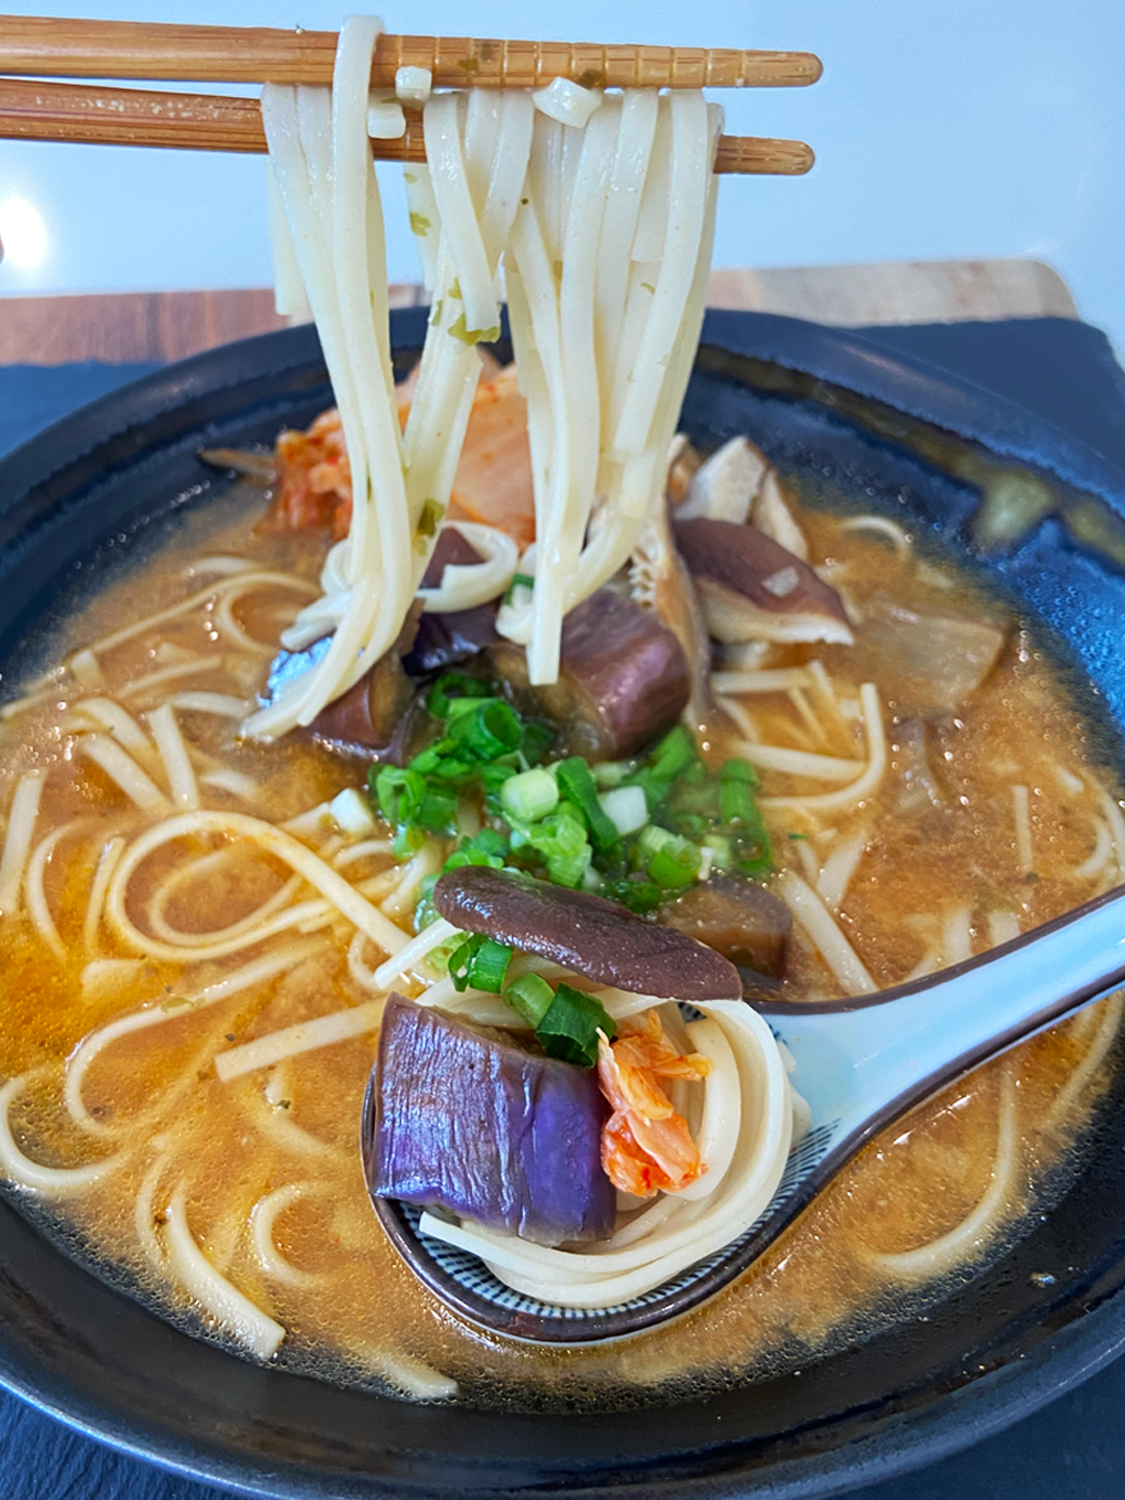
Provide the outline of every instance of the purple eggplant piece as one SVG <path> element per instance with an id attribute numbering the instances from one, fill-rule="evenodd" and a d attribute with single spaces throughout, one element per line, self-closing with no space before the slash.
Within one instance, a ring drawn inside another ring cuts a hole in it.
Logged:
<path id="1" fill-rule="evenodd" d="M 404 668 L 411 676 L 419 677 L 457 665 L 486 649 L 499 639 L 495 627 L 498 605 L 497 601 L 460 611 L 437 613 L 427 612 L 422 615 L 413 647 L 403 661 Z M 481 555 L 454 525 L 446 525 L 441 532 L 422 582 L 424 588 L 440 588 L 446 565 L 469 566 L 482 561 Z"/>
<path id="2" fill-rule="evenodd" d="M 614 1226 L 617 1196 L 600 1163 L 601 1132 L 610 1110 L 599 1089 L 595 1071 L 530 1053 L 509 1042 L 481 1033 L 439 1010 L 423 1007 L 392 993 L 384 1009 L 376 1068 L 377 1120 L 369 1183 L 371 1194 L 456 1213 L 460 1217 L 546 1245 L 608 1237 Z"/>
<path id="3" fill-rule="evenodd" d="M 740 969 L 748 969 L 780 981 L 785 972 L 786 954 L 792 928 L 792 914 L 786 905 L 763 886 L 741 877 L 713 875 L 709 880 L 664 903 L 658 910 L 658 921 L 692 937 L 723 955 Z"/>
<path id="4" fill-rule="evenodd" d="M 432 894 L 438 913 L 462 930 L 485 935 L 510 946 L 548 958 L 596 982 L 613 985 L 631 992 L 692 1002 L 741 998 L 742 984 L 733 963 L 685 933 L 636 916 L 618 904 L 591 893 L 563 888 L 517 872 L 465 865 L 440 877 Z"/>
<path id="5" fill-rule="evenodd" d="M 605 587 L 574 608 L 563 621 L 559 678 L 553 685 L 530 686 L 524 648 L 500 640 L 491 652 L 496 673 L 510 686 L 518 705 L 543 714 L 562 730 L 567 751 L 594 760 L 623 758 L 638 750 L 675 724 L 691 695 L 691 674 L 684 650 L 673 633 L 656 615 Z"/>
<path id="6" fill-rule="evenodd" d="M 410 609 L 394 646 L 354 685 L 322 710 L 309 726 L 312 737 L 329 748 L 371 760 L 400 764 L 410 751 L 411 731 L 419 716 L 417 687 L 403 669 L 402 656 L 413 644 L 421 609 L 418 601 Z M 299 652 L 282 651 L 272 661 L 262 702 L 269 703 L 291 681 L 321 662 L 331 645 L 331 636 L 323 636 Z"/>
<path id="7" fill-rule="evenodd" d="M 403 660 L 404 669 L 412 676 L 419 677 L 460 665 L 490 647 L 499 639 L 495 626 L 498 607 L 496 603 L 488 603 L 468 609 L 441 614 L 425 612 L 420 619 L 418 633 L 412 650 Z"/>
<path id="8" fill-rule="evenodd" d="M 417 692 L 415 685 L 403 669 L 402 656 L 412 645 L 421 611 L 418 601 L 411 606 L 395 644 L 352 688 L 324 708 L 311 723 L 310 730 L 314 738 L 333 749 L 361 755 L 368 759 L 399 763 L 406 749 L 404 738 Z"/>

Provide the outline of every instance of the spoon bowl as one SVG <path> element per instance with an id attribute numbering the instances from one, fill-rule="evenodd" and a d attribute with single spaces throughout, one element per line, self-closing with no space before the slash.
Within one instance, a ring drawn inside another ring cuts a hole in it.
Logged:
<path id="1" fill-rule="evenodd" d="M 778 1188 L 766 1212 L 741 1236 L 653 1291 L 611 1308 L 562 1307 L 541 1302 L 504 1285 L 476 1256 L 420 1233 L 421 1208 L 372 1194 L 374 1209 L 387 1234 L 414 1274 L 455 1312 L 494 1333 L 526 1342 L 572 1346 L 623 1338 L 682 1315 L 718 1293 L 756 1261 L 866 1143 L 926 1097 L 1011 1047 L 1125 986 L 1125 887 L 1116 888 L 1042 927 L 975 958 L 909 984 L 848 999 L 817 1002 L 774 1000 L 752 1002 L 794 1058 L 793 1083 L 811 1107 L 811 1127 L 794 1146 Z M 361 1147 L 366 1181 L 371 1184 L 377 1108 L 374 1072 L 365 1095 L 361 1124 Z"/>

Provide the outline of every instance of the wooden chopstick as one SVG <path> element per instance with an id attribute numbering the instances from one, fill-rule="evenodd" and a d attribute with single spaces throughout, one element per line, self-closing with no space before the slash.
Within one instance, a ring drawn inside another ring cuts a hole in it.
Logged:
<path id="1" fill-rule="evenodd" d="M 0 78 L 0 138 L 65 141 L 76 143 L 131 145 L 264 154 L 266 143 L 259 102 L 255 98 L 148 91 L 44 82 L 37 79 Z M 815 159 L 811 148 L 801 141 L 726 136 L 720 137 L 715 172 L 745 174 L 800 175 L 808 171 Z M 398 161 L 425 161 L 421 111 L 406 109 L 407 128 L 403 138 L 371 141 L 376 159 Z"/>
<path id="2" fill-rule="evenodd" d="M 0 16 L 0 74 L 207 82 L 331 83 L 337 38 L 333 32 Z M 437 87 L 540 87 L 558 75 L 591 87 L 786 87 L 813 84 L 823 71 L 819 58 L 807 52 L 757 51 L 383 35 L 378 39 L 371 79 L 374 88 L 394 88 L 396 71 L 404 65 L 428 68 Z"/>

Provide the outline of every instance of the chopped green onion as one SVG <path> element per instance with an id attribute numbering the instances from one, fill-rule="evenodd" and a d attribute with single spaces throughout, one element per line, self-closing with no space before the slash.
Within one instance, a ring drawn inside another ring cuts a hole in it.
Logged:
<path id="1" fill-rule="evenodd" d="M 397 859 L 407 861 L 423 847 L 425 840 L 422 830 L 412 826 L 404 826 L 397 830 L 392 841 L 392 851 Z"/>
<path id="2" fill-rule="evenodd" d="M 479 761 L 492 761 L 519 749 L 523 736 L 523 728 L 513 709 L 503 701 L 493 698 L 478 700 L 470 711 L 460 713 L 448 726 L 449 737 L 463 753 Z"/>
<path id="3" fill-rule="evenodd" d="M 509 819 L 523 823 L 535 822 L 553 811 L 559 800 L 559 786 L 555 778 L 546 769 L 536 768 L 513 776 L 504 783 L 500 796 L 501 809 Z"/>
<path id="4" fill-rule="evenodd" d="M 478 698 L 492 695 L 492 687 L 488 682 L 460 673 L 447 673 L 438 678 L 432 687 L 428 696 L 427 707 L 431 715 L 438 718 L 445 718 L 448 714 L 450 702 L 463 698 Z"/>
<path id="5" fill-rule="evenodd" d="M 438 878 L 435 874 L 423 878 L 419 886 L 419 900 L 414 913 L 414 924 L 416 932 L 420 932 L 437 920 L 440 916 L 433 902 L 432 894 Z"/>
<path id="6" fill-rule="evenodd" d="M 541 855 L 547 867 L 548 878 L 553 882 L 573 889 L 579 885 L 591 861 L 592 853 L 584 824 L 573 805 L 567 802 L 560 802 L 554 812 L 537 822 L 513 829 L 512 850 L 528 848 Z"/>
<path id="7" fill-rule="evenodd" d="M 592 766 L 592 774 L 598 787 L 602 789 L 615 788 L 636 769 L 631 762 L 603 762 Z"/>
<path id="8" fill-rule="evenodd" d="M 733 832 L 732 851 L 736 870 L 745 876 L 756 878 L 768 873 L 773 864 L 769 836 L 753 793 L 759 782 L 756 773 L 746 762 L 732 760 L 725 764 L 720 773 L 720 797 L 723 820 Z"/>
<path id="9" fill-rule="evenodd" d="M 384 818 L 392 825 L 405 825 L 413 823 L 421 806 L 425 791 L 425 779 L 417 769 L 389 767 L 371 768 L 369 779 Z"/>
<path id="10" fill-rule="evenodd" d="M 603 793 L 600 799 L 600 804 L 605 814 L 613 824 L 619 836 L 624 837 L 640 831 L 648 821 L 648 808 L 643 789 L 637 786 L 620 786 Z"/>
<path id="11" fill-rule="evenodd" d="M 503 990 L 504 1001 L 534 1029 L 538 1040 L 549 1056 L 589 1069 L 598 1061 L 598 1030 L 611 1040 L 616 1034 L 616 1024 L 603 1006 L 593 997 L 560 982 L 554 993 L 547 982 L 538 974 L 526 974 Z"/>
<path id="12" fill-rule="evenodd" d="M 667 891 L 650 880 L 633 876 L 616 878 L 603 881 L 600 894 L 617 902 L 634 913 L 644 915 L 654 910 L 667 898 Z"/>
<path id="13" fill-rule="evenodd" d="M 754 792 L 759 784 L 758 778 L 752 767 L 746 761 L 730 760 L 722 768 L 720 774 L 720 815 L 724 823 L 731 825 L 752 824 L 759 818 Z"/>
<path id="14" fill-rule="evenodd" d="M 680 889 L 693 883 L 700 869 L 701 858 L 699 848 L 689 840 L 669 830 L 650 825 L 642 831 L 638 843 L 638 853 L 642 860 L 643 867 L 652 881 L 665 890 Z"/>
<path id="15" fill-rule="evenodd" d="M 475 711 L 480 705 L 481 697 L 460 697 L 449 700 L 446 718 L 451 723 L 465 713 Z"/>
<path id="16" fill-rule="evenodd" d="M 651 770 L 656 779 L 670 783 L 697 760 L 696 742 L 690 731 L 682 724 L 672 729 L 658 744 L 652 753 Z"/>
<path id="17" fill-rule="evenodd" d="M 455 830 L 458 804 L 459 800 L 457 790 L 427 782 L 416 822 L 422 828 L 432 832 L 449 833 Z"/>
<path id="18" fill-rule="evenodd" d="M 577 807 L 585 820 L 593 847 L 598 853 L 605 853 L 619 841 L 619 831 L 599 801 L 596 784 L 586 761 L 581 756 L 574 756 L 558 763 L 554 768 L 562 794 Z"/>
<path id="19" fill-rule="evenodd" d="M 523 588 L 533 592 L 535 580 L 533 576 L 517 572 L 512 578 L 511 582 L 503 597 L 503 604 L 512 604 L 514 592 L 517 588 Z"/>
<path id="20" fill-rule="evenodd" d="M 557 737 L 557 732 L 554 727 L 545 721 L 536 719 L 525 720 L 520 752 L 529 767 L 538 764 Z"/>
<path id="21" fill-rule="evenodd" d="M 479 767 L 478 772 L 479 779 L 487 794 L 493 797 L 500 792 L 506 781 L 518 773 L 513 766 L 496 762 Z"/>
<path id="22" fill-rule="evenodd" d="M 536 1036 L 548 1055 L 589 1069 L 598 1061 L 598 1030 L 602 1031 L 609 1041 L 616 1033 L 615 1022 L 596 998 L 560 982 L 549 1007 L 536 1027 Z"/>
<path id="23" fill-rule="evenodd" d="M 469 865 L 502 868 L 506 862 L 508 854 L 508 841 L 503 835 L 490 828 L 485 828 L 473 837 L 462 840 L 458 847 L 445 861 L 443 870 L 448 871 Z"/>
<path id="24" fill-rule="evenodd" d="M 711 869 L 720 873 L 724 873 L 730 869 L 733 861 L 732 842 L 730 838 L 722 835 L 711 833 L 703 840 L 702 847 L 703 851 L 710 851 L 711 857 Z"/>
<path id="25" fill-rule="evenodd" d="M 699 761 L 694 738 L 684 725 L 677 725 L 658 744 L 651 753 L 649 761 L 624 779 L 623 784 L 640 786 L 644 792 L 650 813 L 656 813 L 667 800 L 673 784 L 681 774 Z"/>
<path id="26" fill-rule="evenodd" d="M 533 1028 L 537 1027 L 553 1003 L 554 995 L 546 981 L 537 974 L 526 974 L 517 979 L 503 991 L 503 1000 Z"/>
<path id="27" fill-rule="evenodd" d="M 448 971 L 456 990 L 463 991 L 469 987 L 499 995 L 503 991 L 505 975 L 513 954 L 513 949 L 487 936 L 475 934 L 466 938 L 451 952 L 448 962 Z"/>

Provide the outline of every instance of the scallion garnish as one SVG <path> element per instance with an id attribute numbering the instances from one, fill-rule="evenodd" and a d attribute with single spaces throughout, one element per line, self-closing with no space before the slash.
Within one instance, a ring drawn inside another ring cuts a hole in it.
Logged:
<path id="1" fill-rule="evenodd" d="M 556 772 L 558 785 L 563 795 L 578 808 L 585 821 L 593 848 L 600 854 L 606 853 L 618 843 L 620 836 L 616 827 L 601 805 L 598 796 L 597 787 L 588 764 L 582 757 L 573 756 L 557 763 Z"/>
<path id="2" fill-rule="evenodd" d="M 450 953 L 447 969 L 455 987 L 459 992 L 469 987 L 498 995 L 504 990 L 504 981 L 513 953 L 511 948 L 489 937 L 473 934 L 465 939 Z"/>
<path id="3" fill-rule="evenodd" d="M 554 994 L 547 982 L 537 974 L 526 974 L 516 980 L 503 991 L 504 1000 L 532 1029 L 536 1029 L 553 1002 Z"/>
<path id="4" fill-rule="evenodd" d="M 430 690 L 427 702 L 428 711 L 435 717 L 443 719 L 448 716 L 450 703 L 462 698 L 479 698 L 493 695 L 492 685 L 486 681 L 461 673 L 447 673 L 439 677 Z"/>
<path id="5" fill-rule="evenodd" d="M 641 833 L 637 842 L 637 856 L 641 867 L 653 882 L 666 891 L 680 890 L 694 883 L 700 867 L 701 857 L 698 846 L 685 837 L 656 825 L 648 825 Z"/>
<path id="6" fill-rule="evenodd" d="M 503 868 L 509 852 L 507 838 L 497 831 L 486 827 L 473 837 L 463 839 L 456 850 L 446 859 L 442 870 L 447 871 L 469 865 L 486 866 L 493 868 Z"/>
<path id="7" fill-rule="evenodd" d="M 523 736 L 523 728 L 513 709 L 507 703 L 495 698 L 482 698 L 449 720 L 447 732 L 448 737 L 465 755 L 482 762 L 495 760 L 519 749 Z"/>
<path id="8" fill-rule="evenodd" d="M 557 738 L 557 731 L 545 720 L 529 719 L 524 722 L 523 740 L 519 752 L 529 767 L 538 764 Z"/>
<path id="9" fill-rule="evenodd" d="M 550 1056 L 587 1068 L 594 1066 L 598 1057 L 598 1030 L 609 1040 L 616 1036 L 616 1024 L 596 998 L 561 982 L 554 992 L 541 976 L 529 974 L 518 979 L 503 992 L 504 1001 L 531 1026 L 544 1050 Z"/>
<path id="10" fill-rule="evenodd" d="M 549 879 L 558 884 L 573 888 L 578 886 L 593 857 L 584 822 L 573 805 L 568 802 L 559 802 L 555 810 L 537 822 L 514 825 L 510 844 L 513 850 L 530 849 L 542 857 Z"/>
<path id="11" fill-rule="evenodd" d="M 439 735 L 404 767 L 371 768 L 368 792 L 394 830 L 393 849 L 398 858 L 409 859 L 431 834 L 458 839 L 444 866 L 448 870 L 465 864 L 514 865 L 568 887 L 596 890 L 641 915 L 653 911 L 662 901 L 718 870 L 758 879 L 772 868 L 769 840 L 756 799 L 757 775 L 747 763 L 731 760 L 716 773 L 704 763 L 688 728 L 678 724 L 646 755 L 630 761 L 592 765 L 578 754 L 540 765 L 557 733 L 551 725 L 522 716 L 502 695 L 499 684 L 464 673 L 449 672 L 436 679 L 426 701 Z M 476 835 L 457 834 L 467 811 L 484 813 L 487 825 Z"/>
<path id="12" fill-rule="evenodd" d="M 544 768 L 534 768 L 510 778 L 503 785 L 500 796 L 501 809 L 510 820 L 520 823 L 536 822 L 554 810 L 559 800 L 560 782 Z"/>
<path id="13" fill-rule="evenodd" d="M 533 576 L 517 572 L 512 578 L 511 582 L 503 597 L 503 604 L 512 604 L 516 588 L 522 588 L 533 592 L 535 580 Z"/>

